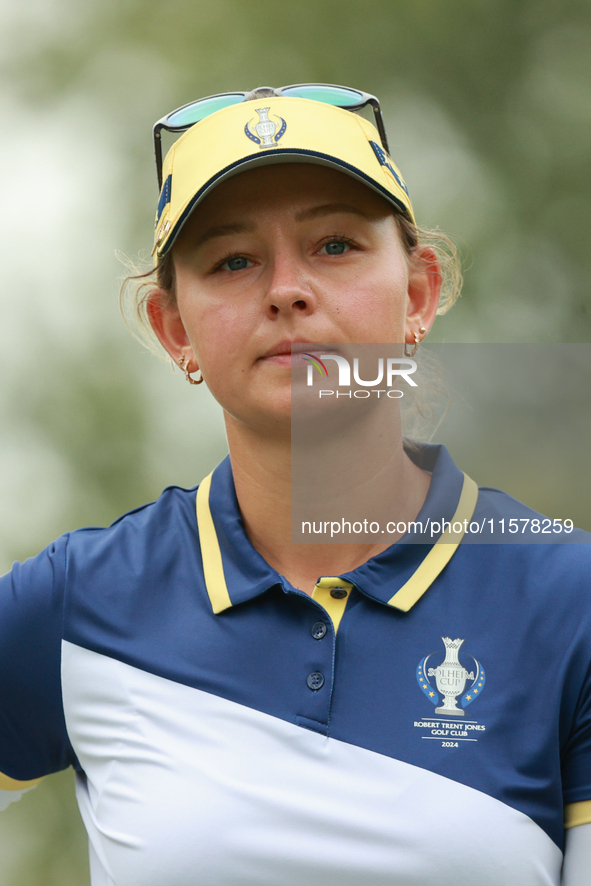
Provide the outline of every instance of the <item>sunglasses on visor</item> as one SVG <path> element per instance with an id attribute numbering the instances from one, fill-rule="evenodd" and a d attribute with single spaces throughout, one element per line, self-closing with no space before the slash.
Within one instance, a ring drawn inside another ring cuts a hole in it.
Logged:
<path id="1" fill-rule="evenodd" d="M 184 105 L 166 115 L 154 124 L 153 131 L 154 146 L 159 190 L 162 186 L 162 154 L 161 131 L 165 130 L 174 133 L 181 133 L 208 116 L 227 107 L 243 102 L 251 91 L 218 94 L 199 99 Z M 309 99 L 347 110 L 356 111 L 369 105 L 373 109 L 375 124 L 385 151 L 389 153 L 385 129 L 378 99 L 374 96 L 352 88 L 327 84 L 298 84 L 284 87 L 275 91 L 281 96 Z"/>

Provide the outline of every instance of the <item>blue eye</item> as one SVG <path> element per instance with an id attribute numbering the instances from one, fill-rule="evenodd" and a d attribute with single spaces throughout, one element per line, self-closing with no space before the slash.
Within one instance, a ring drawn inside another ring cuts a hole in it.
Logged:
<path id="1" fill-rule="evenodd" d="M 235 271 L 243 270 L 247 268 L 249 264 L 249 260 L 243 256 L 232 256 L 224 261 L 219 267 L 224 270 Z"/>
<path id="2" fill-rule="evenodd" d="M 331 241 L 325 244 L 323 248 L 325 249 L 327 255 L 342 255 L 349 249 L 349 245 L 347 243 L 340 240 L 334 240 L 336 241 Z"/>

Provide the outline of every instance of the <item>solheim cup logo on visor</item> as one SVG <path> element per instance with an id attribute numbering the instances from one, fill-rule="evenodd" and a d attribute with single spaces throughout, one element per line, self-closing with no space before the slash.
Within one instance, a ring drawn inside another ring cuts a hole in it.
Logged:
<path id="1" fill-rule="evenodd" d="M 254 133 L 250 127 L 249 122 L 246 123 L 244 130 L 246 136 L 254 142 L 262 149 L 276 147 L 278 142 L 285 133 L 287 126 L 286 121 L 280 117 L 276 117 L 277 123 L 268 118 L 270 107 L 257 109 L 256 111 L 259 116 L 259 121 L 253 126 Z"/>
<path id="2" fill-rule="evenodd" d="M 483 667 L 473 656 L 469 656 L 473 664 L 469 672 L 459 660 L 459 651 L 465 639 L 442 637 L 445 650 L 445 658 L 436 668 L 428 667 L 428 662 L 435 653 L 428 655 L 418 664 L 416 674 L 419 685 L 425 695 L 436 706 L 435 713 L 454 717 L 464 717 L 466 707 L 479 697 L 485 684 L 485 672 Z M 457 706 L 457 697 L 462 695 L 461 702 L 462 707 Z M 465 686 L 470 681 L 469 689 Z"/>

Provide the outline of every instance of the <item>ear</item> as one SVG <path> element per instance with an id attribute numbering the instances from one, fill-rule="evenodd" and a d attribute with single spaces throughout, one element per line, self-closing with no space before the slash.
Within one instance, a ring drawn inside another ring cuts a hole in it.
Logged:
<path id="1" fill-rule="evenodd" d="M 156 287 L 148 296 L 146 304 L 146 309 L 151 326 L 156 336 L 176 365 L 180 360 L 183 355 L 187 363 L 195 362 L 194 354 L 176 303 L 171 301 L 170 294 L 166 291 Z M 197 371 L 197 366 L 191 371 Z"/>
<path id="2" fill-rule="evenodd" d="M 428 331 L 434 321 L 438 306 L 442 282 L 441 268 L 435 251 L 428 246 L 415 248 L 410 262 L 407 309 L 405 332 L 405 342 L 410 343 L 415 343 L 415 335 L 422 326 Z"/>

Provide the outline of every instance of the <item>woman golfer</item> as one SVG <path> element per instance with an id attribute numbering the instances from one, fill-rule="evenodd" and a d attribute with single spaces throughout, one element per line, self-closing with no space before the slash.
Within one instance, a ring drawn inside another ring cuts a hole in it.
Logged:
<path id="1" fill-rule="evenodd" d="M 155 238 L 156 281 L 144 289 L 138 308 L 188 381 L 205 381 L 224 411 L 230 454 L 197 489 L 167 488 L 158 501 L 124 515 L 109 528 L 70 532 L 2 579 L 0 597 L 0 802 L 4 806 L 51 772 L 74 766 L 81 813 L 89 834 L 92 886 L 455 886 L 460 883 L 484 886 L 586 886 L 591 863 L 591 615 L 588 590 L 591 561 L 587 544 L 469 544 L 465 527 L 503 519 L 544 519 L 497 490 L 480 489 L 458 469 L 442 446 L 406 445 L 396 420 L 375 445 L 387 458 L 386 473 L 350 466 L 363 502 L 388 500 L 394 526 L 438 524 L 442 531 L 418 544 L 403 533 L 345 543 L 291 544 L 291 374 L 353 354 L 355 344 L 405 343 L 410 360 L 440 306 L 442 274 L 434 248 L 420 237 L 402 177 L 391 159 L 376 99 L 351 88 L 307 85 L 203 98 L 165 117 L 155 128 L 160 193 Z M 161 129 L 182 133 L 162 163 Z M 335 440 L 344 489 L 349 489 L 347 466 Z M 317 443 L 324 458 L 329 452 L 320 416 Z M 376 127 L 354 111 L 373 107 Z M 368 421 L 380 424 L 381 409 L 367 410 Z"/>

